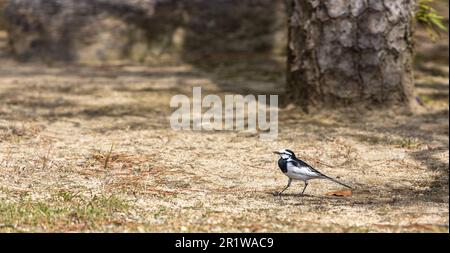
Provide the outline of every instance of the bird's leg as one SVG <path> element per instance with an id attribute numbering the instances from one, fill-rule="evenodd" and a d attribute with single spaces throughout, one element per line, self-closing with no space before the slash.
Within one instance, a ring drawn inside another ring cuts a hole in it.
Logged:
<path id="1" fill-rule="evenodd" d="M 289 178 L 287 186 L 280 192 L 278 193 L 279 197 L 284 191 L 290 187 L 292 181 L 293 180 Z"/>
<path id="2" fill-rule="evenodd" d="M 303 197 L 306 187 L 307 189 L 308 184 L 307 180 L 306 182 L 305 180 L 305 185 L 301 194 Z"/>

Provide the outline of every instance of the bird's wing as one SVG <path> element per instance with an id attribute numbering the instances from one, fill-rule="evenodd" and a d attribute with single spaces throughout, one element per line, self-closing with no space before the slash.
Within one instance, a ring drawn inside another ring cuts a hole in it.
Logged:
<path id="1" fill-rule="evenodd" d="M 333 178 L 327 176 L 314 168 L 305 162 L 299 159 L 290 159 L 292 164 L 294 164 L 296 168 L 300 168 L 298 169 L 292 169 L 292 171 L 299 171 L 296 173 L 302 173 L 307 175 L 311 177 L 324 178 L 328 179 L 332 181 L 348 188 L 352 189 L 352 187 L 341 182 Z"/>
<path id="2" fill-rule="evenodd" d="M 289 161 L 288 159 L 287 166 L 288 170 L 295 174 L 304 175 L 310 177 L 323 177 L 323 174 L 319 172 L 307 164 L 303 162 L 300 162 L 296 160 L 290 159 Z"/>
<path id="3" fill-rule="evenodd" d="M 298 167 L 306 167 L 304 168 L 310 171 L 310 173 L 313 173 L 319 176 L 325 176 L 324 174 L 314 168 L 310 165 L 303 161 L 299 159 L 292 159 L 293 163 Z"/>

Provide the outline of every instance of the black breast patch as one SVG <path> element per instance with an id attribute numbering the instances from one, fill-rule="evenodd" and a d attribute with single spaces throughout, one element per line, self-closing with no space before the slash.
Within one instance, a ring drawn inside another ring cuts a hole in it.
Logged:
<path id="1" fill-rule="evenodd" d="M 287 171 L 287 160 L 285 160 L 281 158 L 278 161 L 279 168 L 280 168 L 283 173 L 286 173 Z"/>

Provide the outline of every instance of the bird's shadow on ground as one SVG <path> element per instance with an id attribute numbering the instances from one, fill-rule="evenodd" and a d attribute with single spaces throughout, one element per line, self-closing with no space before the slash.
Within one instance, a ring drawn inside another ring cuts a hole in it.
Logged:
<path id="1" fill-rule="evenodd" d="M 351 196 L 335 196 L 323 194 L 306 194 L 302 195 L 301 193 L 288 193 L 280 195 L 278 192 L 274 191 L 267 192 L 267 196 L 268 195 L 276 202 L 282 205 L 301 206 L 306 204 L 311 205 L 316 205 L 321 206 L 325 204 L 327 205 L 334 206 L 351 205 L 349 206 L 360 205 L 371 205 L 394 204 L 399 202 L 397 199 L 386 196 L 380 196 L 377 191 L 372 190 L 354 189 Z"/>
<path id="2" fill-rule="evenodd" d="M 338 203 L 342 203 L 342 201 L 347 201 L 350 199 L 347 197 L 342 197 L 323 195 L 302 194 L 300 193 L 288 193 L 279 195 L 279 193 L 277 192 L 269 192 L 270 195 L 275 198 L 276 201 L 288 201 L 290 202 L 285 204 L 290 204 L 299 205 L 302 203 L 292 203 L 289 201 L 296 200 L 305 200 L 309 202 L 321 202 L 325 201 L 330 202 L 330 200 L 334 202 L 335 203 L 340 202 Z"/>

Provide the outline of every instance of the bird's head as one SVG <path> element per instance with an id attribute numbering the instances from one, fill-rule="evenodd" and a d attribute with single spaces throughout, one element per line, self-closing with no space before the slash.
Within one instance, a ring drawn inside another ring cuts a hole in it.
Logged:
<path id="1" fill-rule="evenodd" d="M 273 153 L 280 155 L 281 158 L 284 159 L 295 158 L 295 156 L 294 152 L 288 149 L 281 149 L 283 150 L 276 151 Z"/>

